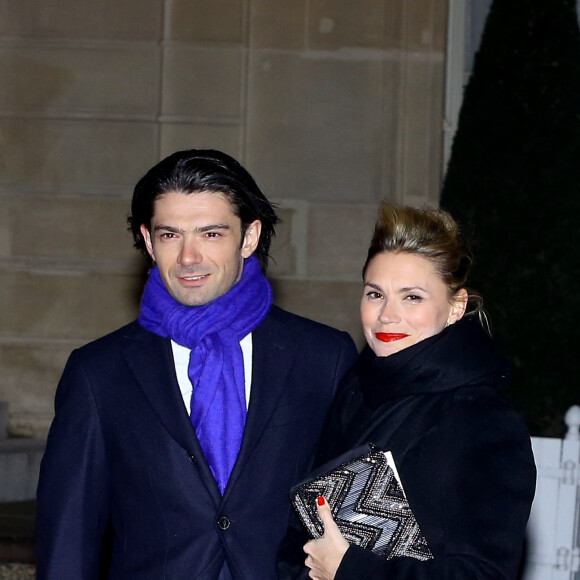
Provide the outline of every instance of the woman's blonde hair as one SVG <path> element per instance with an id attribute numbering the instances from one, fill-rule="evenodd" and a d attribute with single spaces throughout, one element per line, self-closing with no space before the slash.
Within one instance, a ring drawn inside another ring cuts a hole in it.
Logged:
<path id="1" fill-rule="evenodd" d="M 382 202 L 380 206 L 374 232 L 363 269 L 363 279 L 369 263 L 375 255 L 382 253 L 407 253 L 422 256 L 431 262 L 440 278 L 448 288 L 450 299 L 456 295 L 461 289 L 465 288 L 472 263 L 472 255 L 467 242 L 464 238 L 456 221 L 445 210 L 426 208 L 419 209 L 407 206 L 401 206 L 388 202 Z M 468 312 L 479 314 L 484 326 L 487 326 L 487 319 L 482 307 L 482 300 L 479 295 L 468 290 Z"/>

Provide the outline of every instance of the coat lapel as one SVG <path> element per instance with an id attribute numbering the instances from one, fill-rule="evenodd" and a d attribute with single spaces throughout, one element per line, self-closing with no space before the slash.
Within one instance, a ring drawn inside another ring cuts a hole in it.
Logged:
<path id="1" fill-rule="evenodd" d="M 288 377 L 292 370 L 293 364 L 299 345 L 300 339 L 294 336 L 288 327 L 269 314 L 256 330 L 252 334 L 252 377 L 250 401 L 244 434 L 240 451 L 225 493 L 225 498 L 248 461 L 278 405 L 278 401 L 287 387 Z"/>
<path id="2" fill-rule="evenodd" d="M 169 434 L 187 453 L 194 456 L 200 473 L 209 492 L 218 500 L 221 496 L 197 438 L 184 405 L 174 369 L 174 363 L 170 340 L 145 330 L 139 326 L 131 337 L 132 341 L 124 354 L 128 364 L 145 396 Z"/>
<path id="3" fill-rule="evenodd" d="M 194 455 L 202 478 L 210 494 L 219 503 L 221 496 L 185 409 L 175 374 L 172 350 L 170 341 L 145 330 L 136 323 L 128 337 L 131 341 L 125 353 L 126 359 L 142 391 L 167 431 L 185 451 Z M 272 416 L 285 389 L 301 339 L 293 334 L 292 329 L 269 314 L 252 335 L 252 378 L 250 402 L 241 449 L 225 492 L 224 499 L 247 464 Z"/>

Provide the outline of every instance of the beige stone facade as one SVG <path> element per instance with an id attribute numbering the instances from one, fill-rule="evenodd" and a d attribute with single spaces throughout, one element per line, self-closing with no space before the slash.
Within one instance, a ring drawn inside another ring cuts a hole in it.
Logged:
<path id="1" fill-rule="evenodd" d="M 361 345 L 358 310 L 360 272 L 379 200 L 385 198 L 412 204 L 437 205 L 441 175 L 447 0 L 98 0 L 0 0 L 0 339 L 0 399 L 10 404 L 10 431 L 15 434 L 44 434 L 51 420 L 54 391 L 70 350 L 135 318 L 146 263 L 132 248 L 125 224 L 133 184 L 160 158 L 180 148 L 207 147 L 222 149 L 244 162 L 268 197 L 278 203 L 283 221 L 274 244 L 271 277 L 279 306 L 349 331 Z"/>

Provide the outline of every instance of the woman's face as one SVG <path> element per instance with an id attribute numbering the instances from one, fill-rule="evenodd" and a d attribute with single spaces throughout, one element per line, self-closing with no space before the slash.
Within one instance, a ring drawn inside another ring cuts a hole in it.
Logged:
<path id="1" fill-rule="evenodd" d="M 454 323 L 464 315 L 467 298 L 466 289 L 461 289 L 454 298 L 450 299 L 447 287 L 438 275 L 432 263 L 421 255 L 406 253 L 381 253 L 372 258 L 367 267 L 365 274 L 363 295 L 361 302 L 361 319 L 365 337 L 367 342 L 377 356 L 389 356 L 438 333 L 448 324 Z"/>

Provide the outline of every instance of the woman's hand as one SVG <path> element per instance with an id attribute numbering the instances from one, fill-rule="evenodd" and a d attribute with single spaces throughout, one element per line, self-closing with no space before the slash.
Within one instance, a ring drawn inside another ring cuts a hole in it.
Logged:
<path id="1" fill-rule="evenodd" d="M 315 580 L 333 580 L 344 555 L 348 548 L 349 544 L 340 531 L 334 520 L 329 506 L 323 497 L 319 497 L 317 503 L 318 513 L 324 526 L 324 534 L 321 538 L 307 542 L 303 547 L 304 551 L 308 556 L 305 561 L 305 565 L 310 568 L 309 577 Z"/>

